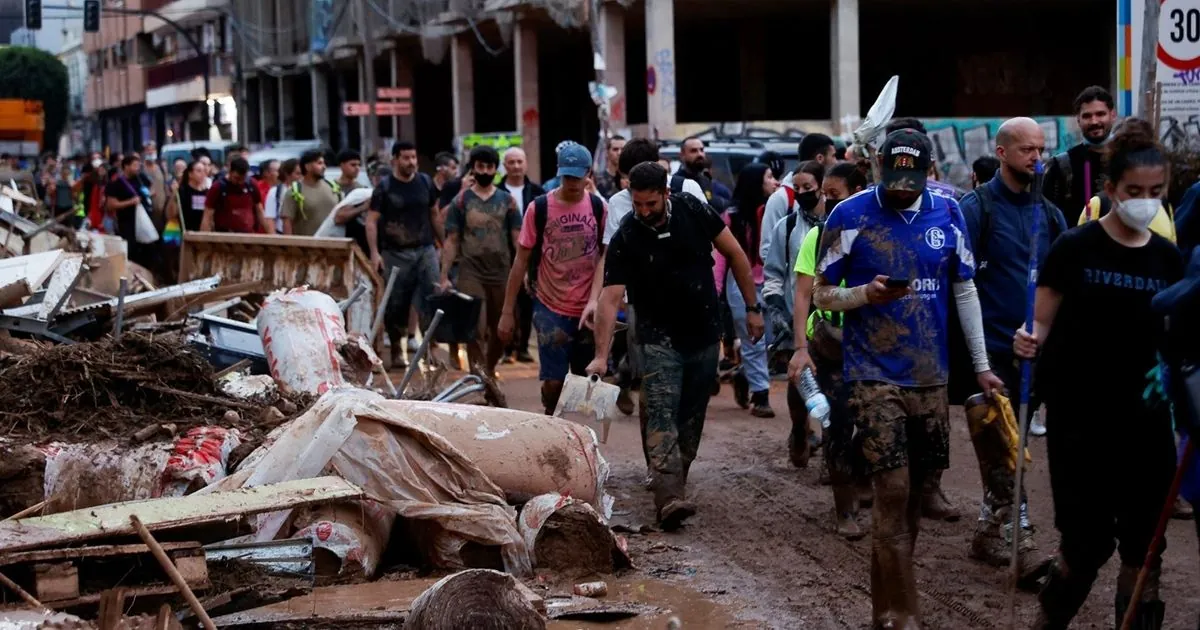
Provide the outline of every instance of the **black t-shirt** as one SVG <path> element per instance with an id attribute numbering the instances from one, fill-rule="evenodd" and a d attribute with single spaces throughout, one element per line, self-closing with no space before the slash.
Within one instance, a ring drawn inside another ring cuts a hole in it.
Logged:
<path id="1" fill-rule="evenodd" d="M 1185 263 L 1179 250 L 1167 240 L 1153 233 L 1148 244 L 1137 248 L 1126 247 L 1113 240 L 1098 221 L 1071 230 L 1055 241 L 1041 270 L 1038 283 L 1063 295 L 1038 365 L 1037 387 L 1039 395 L 1047 400 L 1077 405 L 1092 399 L 1108 409 L 1126 410 L 1141 409 L 1147 373 L 1158 363 L 1156 351 L 1163 339 L 1163 318 L 1154 314 L 1149 306 L 1154 294 L 1182 278 Z M 1119 421 L 1114 418 L 1080 418 L 1087 422 Z M 1103 387 L 1104 395 L 1096 398 L 1096 387 Z"/>
<path id="2" fill-rule="evenodd" d="M 665 229 L 655 230 L 639 222 L 633 212 L 624 218 L 608 249 L 604 277 L 604 286 L 625 285 L 630 303 L 637 309 L 637 333 L 642 343 L 659 344 L 667 342 L 681 352 L 695 351 L 718 342 L 720 331 L 718 303 L 713 275 L 712 242 L 727 226 L 711 208 L 688 195 L 670 195 L 670 217 Z"/>
<path id="3" fill-rule="evenodd" d="M 183 182 L 180 186 L 178 192 L 181 209 L 180 211 L 184 221 L 186 231 L 199 231 L 201 224 L 206 201 L 207 190 L 194 188 L 189 183 Z"/>
<path id="4" fill-rule="evenodd" d="M 411 181 L 403 182 L 391 176 L 374 189 L 370 203 L 370 210 L 381 213 L 378 226 L 379 248 L 386 250 L 398 250 L 434 244 L 434 233 L 430 215 L 434 200 L 434 190 L 431 178 L 422 173 L 418 173 Z"/>
<path id="5" fill-rule="evenodd" d="M 138 206 L 132 205 L 116 211 L 117 227 L 117 234 L 131 244 L 136 243 L 135 211 Z M 138 195 L 135 189 L 136 184 L 119 175 L 110 181 L 105 188 L 105 197 L 123 202 L 133 198 Z"/>
<path id="6" fill-rule="evenodd" d="M 442 188 L 437 190 L 437 203 L 438 207 L 443 208 L 447 207 L 452 203 L 454 199 L 462 190 L 462 179 L 455 179 L 445 183 Z"/>

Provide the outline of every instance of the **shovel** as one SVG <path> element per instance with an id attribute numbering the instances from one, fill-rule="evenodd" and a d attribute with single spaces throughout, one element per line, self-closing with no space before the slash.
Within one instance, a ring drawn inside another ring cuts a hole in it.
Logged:
<path id="1" fill-rule="evenodd" d="M 596 422 L 601 423 L 601 443 L 607 443 L 612 418 L 614 414 L 615 404 L 620 391 L 618 386 L 602 382 L 598 375 L 589 376 L 580 376 L 568 374 L 553 415 L 560 418 L 564 412 L 574 412 L 594 416 Z"/>

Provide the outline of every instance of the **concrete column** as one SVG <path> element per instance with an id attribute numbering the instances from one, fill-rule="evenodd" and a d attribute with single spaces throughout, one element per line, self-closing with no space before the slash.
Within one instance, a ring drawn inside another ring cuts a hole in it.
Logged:
<path id="1" fill-rule="evenodd" d="M 863 114 L 860 97 L 859 17 L 858 0 L 832 0 L 831 11 L 831 119 L 837 132 L 846 131 L 841 122 L 844 116 L 847 120 L 857 119 Z"/>
<path id="2" fill-rule="evenodd" d="M 646 27 L 648 118 L 651 137 L 660 138 L 672 138 L 675 134 L 677 97 L 676 74 L 676 61 L 674 45 L 674 0 L 646 0 Z"/>
<path id="3" fill-rule="evenodd" d="M 310 68 L 310 72 L 312 91 L 313 127 L 315 137 L 325 142 L 330 139 L 329 106 L 327 83 L 327 79 L 324 72 L 314 66 Z"/>
<path id="4" fill-rule="evenodd" d="M 454 35 L 451 45 L 452 99 L 454 132 L 456 136 L 473 132 L 475 127 L 472 44 L 472 33 Z"/>
<path id="5" fill-rule="evenodd" d="M 364 59 L 360 56 L 357 60 L 357 101 L 370 103 L 366 90 L 365 71 L 366 73 Z M 367 116 L 358 117 L 359 129 L 360 146 L 365 147 L 368 136 L 368 131 Z M 349 140 L 343 137 L 343 144 L 349 147 Z"/>
<path id="6" fill-rule="evenodd" d="M 287 137 L 286 122 L 288 116 L 285 112 L 285 108 L 291 109 L 290 99 L 285 99 L 285 78 L 281 76 L 277 79 L 276 92 L 276 106 L 278 121 L 278 140 L 283 140 Z"/>
<path id="7" fill-rule="evenodd" d="M 610 123 L 613 128 L 622 128 L 627 126 L 627 95 L 625 45 L 625 22 L 624 9 L 619 3 L 604 3 L 601 8 L 601 39 L 605 64 L 605 83 L 616 88 L 617 94 L 610 105 Z"/>
<path id="8" fill-rule="evenodd" d="M 264 145 L 267 141 L 266 129 L 267 125 L 267 110 L 269 100 L 266 93 L 269 77 L 264 73 L 257 76 L 256 86 L 258 105 L 258 142 Z"/>
<path id="9" fill-rule="evenodd" d="M 542 175 L 540 148 L 540 116 L 538 74 L 538 47 L 536 27 L 532 22 L 519 18 L 514 27 L 513 45 L 515 69 L 517 129 L 521 132 L 527 159 L 527 173 L 530 180 L 542 182 Z"/>
<path id="10" fill-rule="evenodd" d="M 415 81 L 413 74 L 414 65 L 411 59 L 403 58 L 398 47 L 392 51 L 392 86 L 413 88 Z M 394 118 L 393 129 L 397 140 L 403 139 L 413 141 L 416 135 L 415 128 L 415 106 L 413 114 Z M 389 152 L 390 147 L 386 147 Z"/>

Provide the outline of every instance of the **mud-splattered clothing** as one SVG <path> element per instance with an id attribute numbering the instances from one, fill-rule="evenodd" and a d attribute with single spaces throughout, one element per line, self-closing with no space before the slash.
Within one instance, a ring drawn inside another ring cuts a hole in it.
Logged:
<path id="1" fill-rule="evenodd" d="M 942 470 L 949 468 L 949 425 L 947 392 L 945 386 L 923 387 L 903 387 L 879 381 L 857 381 L 848 384 L 849 390 L 848 410 L 857 428 L 856 441 L 860 441 L 866 472 L 873 473 L 913 466 L 923 471 Z"/>
<path id="2" fill-rule="evenodd" d="M 547 210 L 541 257 L 537 274 L 536 298 L 548 309 L 563 316 L 579 318 L 587 304 L 599 256 L 600 232 L 592 206 L 592 199 L 586 193 L 578 202 L 566 203 L 560 199 L 560 190 L 546 194 Z M 534 202 L 530 202 L 524 215 L 519 241 L 521 247 L 532 250 L 537 242 Z"/>
<path id="3" fill-rule="evenodd" d="M 434 233 L 430 211 L 436 199 L 431 178 L 422 173 L 417 173 L 411 181 L 403 182 L 393 176 L 388 176 L 374 189 L 370 203 L 370 210 L 381 213 L 378 225 L 378 247 L 382 250 L 400 250 L 434 245 Z"/>
<path id="4" fill-rule="evenodd" d="M 816 379 L 830 406 L 829 422 L 830 426 L 825 429 L 822 444 L 823 455 L 830 474 L 830 479 L 836 484 L 847 484 L 856 481 L 864 472 L 860 444 L 861 438 L 856 439 L 855 434 L 854 420 L 849 411 L 848 389 L 844 382 L 841 362 L 830 360 L 815 352 L 812 357 L 816 367 Z M 798 391 L 796 386 L 789 384 L 789 395 Z"/>
<path id="5" fill-rule="evenodd" d="M 906 387 L 928 387 L 946 384 L 948 371 L 947 322 L 952 282 L 971 279 L 974 275 L 974 262 L 962 214 L 954 200 L 925 191 L 912 209 L 898 210 L 883 207 L 878 189 L 868 189 L 841 202 L 828 219 L 821 240 L 817 271 L 829 285 L 844 282 L 851 287 L 867 284 L 878 275 L 908 279 L 913 292 L 905 298 L 881 305 L 867 305 L 845 313 L 844 327 L 845 376 L 847 381 L 878 381 Z"/>
<path id="6" fill-rule="evenodd" d="M 650 343 L 643 347 L 645 370 L 642 385 L 642 404 L 646 410 L 642 437 L 648 460 L 656 503 L 660 508 L 672 498 L 681 498 L 690 468 L 699 448 L 712 383 L 716 376 L 719 344 L 713 343 L 696 351 L 682 352 L 672 347 Z"/>
<path id="7" fill-rule="evenodd" d="M 637 336 L 642 343 L 671 346 L 687 354 L 717 343 L 720 335 L 718 301 L 712 271 L 712 242 L 726 227 L 720 216 L 707 205 L 686 194 L 674 194 L 669 197 L 670 211 L 668 223 L 659 230 L 645 226 L 633 216 L 627 217 L 612 240 L 607 254 L 604 281 L 605 286 L 625 286 L 630 303 L 637 308 Z"/>
<path id="8" fill-rule="evenodd" d="M 593 337 L 589 330 L 580 326 L 580 319 L 576 317 L 569 317 L 556 313 L 536 299 L 533 302 L 533 323 L 537 331 L 539 359 L 539 381 L 563 381 L 568 372 L 583 376 L 587 364 L 593 359 L 595 350 Z"/>
<path id="9" fill-rule="evenodd" d="M 508 191 L 496 189 L 490 197 L 483 199 L 473 190 L 467 190 L 452 203 L 446 215 L 445 228 L 447 235 L 459 234 L 459 252 L 458 261 L 460 278 L 469 278 L 483 285 L 503 285 L 507 280 L 514 250 L 511 233 L 521 229 L 521 217 Z"/>

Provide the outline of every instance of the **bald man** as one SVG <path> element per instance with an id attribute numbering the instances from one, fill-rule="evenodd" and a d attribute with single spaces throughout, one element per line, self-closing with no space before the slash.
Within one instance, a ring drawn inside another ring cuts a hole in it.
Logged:
<path id="1" fill-rule="evenodd" d="M 975 252 L 977 273 L 975 280 L 982 310 L 985 338 L 990 364 L 1015 402 L 1021 386 L 1019 365 L 1012 352 L 1012 332 L 1024 323 L 1026 312 L 1027 285 L 1035 199 L 1031 194 L 1035 165 L 1045 151 L 1045 135 L 1038 123 L 1031 118 L 1014 118 L 1004 122 L 997 132 L 995 154 L 1001 165 L 996 176 L 964 197 L 960 203 Z M 1005 527 L 1011 527 L 1013 502 L 1013 473 L 1007 469 L 1007 454 L 990 452 L 985 434 L 972 427 L 984 488 L 980 519 L 972 542 L 971 557 L 997 566 L 1009 566 L 1012 543 L 1005 540 Z M 1040 268 L 1055 238 L 1068 228 L 1062 212 L 1043 197 L 1041 221 L 1038 231 L 1037 261 Z M 1025 586 L 1035 588 L 1033 579 L 1043 566 L 1033 541 L 1025 501 L 1022 496 L 1021 563 Z M 956 388 L 953 383 L 974 384 L 974 379 L 958 373 L 971 368 L 970 363 L 956 362 L 952 348 L 951 404 L 962 404 L 967 396 L 977 393 L 968 387 Z"/>
<path id="2" fill-rule="evenodd" d="M 543 194 L 543 188 L 529 180 L 527 176 L 527 160 L 525 151 L 519 147 L 513 147 L 506 150 L 503 156 L 504 175 L 503 188 L 510 193 L 522 215 L 535 198 Z M 521 362 L 526 363 L 535 361 L 528 349 L 532 331 L 532 301 L 523 286 L 517 299 L 518 320 L 519 326 L 511 345 L 505 352 L 505 363 Z"/>

